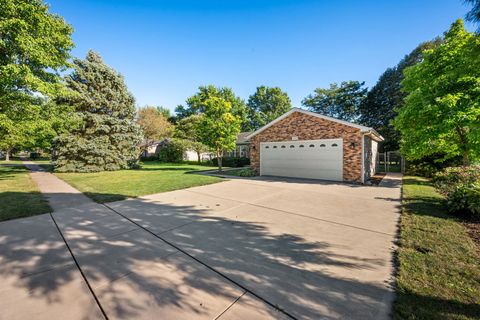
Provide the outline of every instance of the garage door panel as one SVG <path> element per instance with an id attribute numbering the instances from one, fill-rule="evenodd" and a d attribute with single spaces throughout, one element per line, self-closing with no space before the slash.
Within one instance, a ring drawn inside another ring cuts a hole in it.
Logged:
<path id="1" fill-rule="evenodd" d="M 323 140 L 289 141 L 285 142 L 262 142 L 260 145 L 260 171 L 261 175 L 286 176 L 286 177 L 307 178 L 343 181 L 343 144 L 342 139 L 325 139 Z"/>

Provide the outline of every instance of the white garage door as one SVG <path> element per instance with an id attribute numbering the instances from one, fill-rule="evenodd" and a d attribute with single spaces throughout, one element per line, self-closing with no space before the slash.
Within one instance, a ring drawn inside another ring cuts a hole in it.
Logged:
<path id="1" fill-rule="evenodd" d="M 289 141 L 277 142 L 260 142 L 260 174 L 265 175 L 317 179 L 321 179 L 339 181 L 343 180 L 343 139 L 324 139 L 320 140 Z"/>

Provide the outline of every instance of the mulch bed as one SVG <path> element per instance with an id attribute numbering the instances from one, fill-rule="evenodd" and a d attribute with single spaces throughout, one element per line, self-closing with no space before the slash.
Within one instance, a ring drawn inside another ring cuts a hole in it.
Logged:
<path id="1" fill-rule="evenodd" d="M 464 226 L 465 226 L 469 235 L 476 244 L 479 252 L 480 252 L 480 221 L 474 221 L 472 222 L 464 222 Z"/>

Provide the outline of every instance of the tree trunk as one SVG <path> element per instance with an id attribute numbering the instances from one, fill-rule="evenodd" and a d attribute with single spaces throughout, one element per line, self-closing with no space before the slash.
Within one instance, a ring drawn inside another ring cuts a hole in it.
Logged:
<path id="1" fill-rule="evenodd" d="M 197 151 L 197 158 L 198 164 L 201 164 L 201 152 Z"/>
<path id="2" fill-rule="evenodd" d="M 470 166 L 469 147 L 468 141 L 465 130 L 463 128 L 457 127 L 457 133 L 459 137 L 460 143 L 460 148 L 462 151 L 462 158 L 463 166 Z"/>
<path id="3" fill-rule="evenodd" d="M 462 160 L 463 162 L 463 166 L 469 166 L 470 164 L 470 159 L 468 150 L 464 149 L 463 152 Z"/>
<path id="4" fill-rule="evenodd" d="M 222 161 L 223 155 L 221 151 L 217 151 L 217 156 L 218 164 L 219 172 L 223 171 L 222 170 Z"/>
<path id="5" fill-rule="evenodd" d="M 6 159 L 5 157 L 6 161 L 10 161 L 10 157 L 11 149 L 7 149 L 6 152 Z"/>

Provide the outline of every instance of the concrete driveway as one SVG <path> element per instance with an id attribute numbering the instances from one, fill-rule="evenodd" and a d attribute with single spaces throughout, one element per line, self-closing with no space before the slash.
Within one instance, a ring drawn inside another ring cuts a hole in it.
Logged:
<path id="1" fill-rule="evenodd" d="M 0 304 L 5 319 L 24 318 L 31 315 L 27 309 L 36 305 L 37 318 L 56 318 L 55 310 L 64 318 L 67 309 L 70 318 L 87 319 L 107 317 L 111 319 L 292 319 L 388 319 L 392 300 L 392 258 L 400 195 L 400 177 L 392 175 L 384 179 L 383 186 L 371 187 L 313 181 L 259 178 L 247 180 L 241 179 L 101 205 L 92 203 L 72 208 L 64 208 L 52 214 L 34 217 L 36 224 L 23 219 L 0 224 L 0 244 L 6 244 L 7 251 L 0 252 L 0 280 L 9 281 L 0 291 Z M 32 238 L 32 230 L 22 238 L 22 230 L 30 230 L 44 223 L 43 233 L 50 238 L 47 246 Z M 30 279 L 33 270 L 55 270 L 47 273 L 50 278 Z M 23 302 L 21 309 L 11 307 L 14 303 Z M 56 225 L 61 233 L 54 235 Z M 31 227 L 18 227 L 20 222 Z M 29 255 L 36 255 L 35 259 L 28 259 Z"/>

